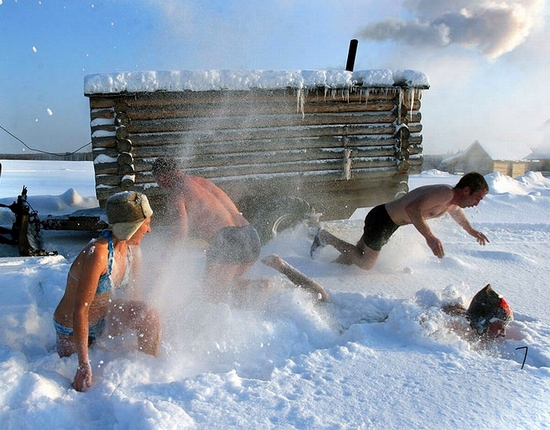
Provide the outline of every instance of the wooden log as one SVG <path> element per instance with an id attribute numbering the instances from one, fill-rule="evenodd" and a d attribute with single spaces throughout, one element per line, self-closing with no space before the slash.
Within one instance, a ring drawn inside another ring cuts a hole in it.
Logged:
<path id="1" fill-rule="evenodd" d="M 296 105 L 296 101 L 299 95 L 304 98 L 305 103 L 365 103 L 366 89 L 360 89 L 349 91 L 337 90 L 326 90 L 322 88 L 304 90 L 299 94 L 297 89 L 257 90 L 241 91 L 227 90 L 167 92 L 161 92 L 128 94 L 126 101 L 129 107 L 148 105 L 181 105 L 185 103 L 196 104 L 207 104 L 220 105 L 225 103 L 233 105 L 262 102 L 279 103 L 286 100 L 290 104 Z M 368 101 L 385 100 L 393 100 L 399 91 L 393 88 L 381 90 L 371 88 L 368 92 Z M 94 94 L 94 98 L 102 98 Z"/>
<path id="2" fill-rule="evenodd" d="M 130 153 L 126 152 L 124 153 L 120 153 L 117 158 L 117 164 L 120 166 L 125 165 L 129 165 L 133 164 L 134 160 L 133 155 Z"/>
<path id="3" fill-rule="evenodd" d="M 130 125 L 131 122 L 130 117 L 126 111 L 122 112 L 117 110 L 115 118 L 115 124 L 118 126 L 126 126 Z"/>
<path id="4" fill-rule="evenodd" d="M 201 130 L 190 130 L 186 127 L 182 127 L 174 124 L 170 132 L 179 134 L 178 139 L 182 141 L 192 141 L 199 140 L 203 142 L 229 141 L 236 140 L 275 139 L 297 138 L 317 136 L 352 135 L 377 135 L 386 134 L 393 135 L 395 131 L 395 125 L 387 123 L 381 123 L 379 124 L 356 124 L 334 125 L 308 127 L 300 126 L 278 127 L 260 129 L 248 128 L 239 129 Z M 138 129 L 134 123 L 129 128 L 131 132 L 131 137 L 136 147 L 139 141 L 135 136 L 141 134 L 154 133 L 155 131 L 150 128 L 146 129 Z M 125 138 L 129 136 L 117 136 L 117 138 Z"/>
<path id="5" fill-rule="evenodd" d="M 163 92 L 128 94 L 124 101 L 127 108 L 146 107 L 151 108 L 157 106 L 173 106 L 183 110 L 206 106 L 212 108 L 228 105 L 232 107 L 266 103 L 274 105 L 285 105 L 295 108 L 298 94 L 296 89 L 285 90 L 235 91 L 203 91 Z M 343 92 L 339 90 L 334 91 L 316 90 L 308 90 L 303 92 L 304 106 L 311 104 L 333 104 L 350 105 L 354 104 L 372 106 L 380 100 L 393 101 L 398 94 L 398 89 L 363 89 L 353 91 Z M 90 100 L 91 109 L 117 106 L 117 110 L 124 111 L 117 103 L 120 99 L 120 95 L 91 95 Z M 405 91 L 403 97 L 404 103 L 410 108 L 410 97 L 409 92 Z M 423 92 L 416 90 L 414 94 L 414 103 L 419 102 Z"/>
<path id="6" fill-rule="evenodd" d="M 112 108 L 114 109 L 116 98 L 119 96 L 104 96 L 106 97 L 98 96 L 94 96 L 96 95 L 89 97 L 90 108 L 91 110 L 100 109 Z"/>
<path id="7" fill-rule="evenodd" d="M 396 104 L 392 101 L 377 101 L 365 104 L 354 103 L 336 104 L 305 104 L 302 109 L 297 109 L 296 103 L 283 102 L 279 103 L 260 102 L 249 104 L 233 104 L 229 106 L 210 103 L 196 104 L 149 106 L 130 106 L 127 112 L 132 119 L 160 119 L 206 117 L 212 117 L 255 116 L 283 114 L 287 114 L 299 117 L 303 114 L 324 113 L 348 113 L 361 112 L 366 113 L 391 112 Z M 418 111 L 420 103 L 415 103 L 412 111 Z"/>
<path id="8" fill-rule="evenodd" d="M 120 140 L 124 139 L 129 138 L 130 134 L 130 128 L 124 125 L 121 125 L 116 128 L 115 136 L 117 140 Z"/>
<path id="9" fill-rule="evenodd" d="M 103 136 L 99 137 L 93 136 L 92 139 L 92 149 L 94 153 L 98 148 L 100 150 L 106 148 L 115 148 L 116 150 L 116 145 L 117 141 L 113 133 L 113 136 Z"/>
<path id="10" fill-rule="evenodd" d="M 158 135 L 154 136 L 135 136 L 136 142 L 133 153 L 135 157 L 181 156 L 197 154 L 222 156 L 229 153 L 267 151 L 283 151 L 297 149 L 318 149 L 323 148 L 327 149 L 344 147 L 343 136 L 330 136 L 278 139 L 260 139 L 249 141 L 243 140 L 208 142 L 196 141 L 182 144 L 180 138 L 170 139 L 165 136 Z M 384 146 L 394 146 L 395 138 L 391 135 L 382 135 L 376 138 L 358 135 L 360 136 L 346 136 L 347 142 L 344 146 L 351 147 Z M 417 136 L 416 141 L 421 141 Z"/>
<path id="11" fill-rule="evenodd" d="M 116 131 L 116 126 L 113 124 L 99 124 L 91 126 L 91 132 L 92 134 L 103 131 L 104 132 L 115 133 Z"/>
<path id="12" fill-rule="evenodd" d="M 96 110 L 91 110 L 90 115 L 90 117 L 92 121 L 98 119 L 112 120 L 114 124 L 114 121 L 115 113 L 114 109 L 94 109 Z"/>
<path id="13" fill-rule="evenodd" d="M 126 152 L 130 153 L 131 152 L 133 148 L 132 141 L 129 139 L 121 139 L 116 141 L 116 148 L 119 153 L 122 153 Z"/>
<path id="14" fill-rule="evenodd" d="M 268 128 L 294 127 L 299 126 L 304 127 L 327 126 L 334 125 L 338 126 L 353 125 L 394 123 L 396 119 L 395 113 L 378 113 L 369 115 L 340 115 L 336 114 L 328 115 L 317 114 L 301 117 L 293 115 L 280 115 L 264 117 L 260 116 L 255 117 L 209 118 L 182 119 L 180 118 L 160 120 L 133 120 L 128 127 L 129 132 L 133 134 L 140 133 L 158 133 L 174 131 L 180 131 L 207 130 L 211 132 L 218 130 L 224 131 L 231 130 L 256 129 L 261 130 Z"/>

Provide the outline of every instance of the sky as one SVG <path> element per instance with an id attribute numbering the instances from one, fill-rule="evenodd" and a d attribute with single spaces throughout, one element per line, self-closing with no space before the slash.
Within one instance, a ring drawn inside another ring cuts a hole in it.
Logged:
<path id="1" fill-rule="evenodd" d="M 162 252 L 167 233 L 156 227 L 144 239 L 141 246 L 147 270 L 142 274 L 148 303 L 159 310 L 163 326 L 160 357 L 155 358 L 136 352 L 135 336 L 99 339 L 89 351 L 95 382 L 85 394 L 69 387 L 77 366 L 77 357 L 59 358 L 54 349 L 53 311 L 62 296 L 69 266 L 91 235 L 64 231 L 44 231 L 44 248 L 60 252 L 56 257 L 17 257 L 15 247 L 0 244 L 0 429 L 116 429 L 149 430 L 172 429 L 438 429 L 544 429 L 550 421 L 550 325 L 549 302 L 550 180 L 536 171 L 514 179 L 495 172 L 485 176 L 491 190 L 476 208 L 464 209 L 471 223 L 491 240 L 482 247 L 448 216 L 428 221 L 444 245 L 446 256 L 440 260 L 433 256 L 418 232 L 411 226 L 400 227 L 383 249 L 376 267 L 368 273 L 358 268 L 331 264 L 337 253 L 329 247 L 320 249 L 315 259 L 309 258 L 310 239 L 304 226 L 284 232 L 261 248 L 261 257 L 275 252 L 325 287 L 331 299 L 318 305 L 309 294 L 292 286 L 283 276 L 257 261 L 248 276 L 269 278 L 272 289 L 249 295 L 248 302 L 230 305 L 207 303 L 200 299 L 200 275 L 204 267 L 204 251 L 188 243 L 174 256 Z M 11 204 L 24 182 L 29 188 L 28 202 L 41 215 L 66 213 L 96 205 L 93 162 L 1 160 L 0 203 Z M 459 303 L 468 306 L 474 294 L 488 283 L 507 300 L 515 315 L 503 340 L 483 347 L 465 335 L 467 324 L 440 311 L 442 305 Z M 359 238 L 367 208 L 358 209 L 350 219 L 327 222 L 322 226 L 348 241 Z M 432 169 L 410 177 L 410 188 L 441 182 L 454 185 L 460 177 Z M 10 225 L 10 211 L 0 209 L 0 225 Z"/>
<path id="2" fill-rule="evenodd" d="M 385 69 L 415 69 L 428 75 L 432 87 L 424 92 L 422 102 L 424 154 L 452 153 L 466 148 L 476 140 L 501 147 L 505 158 L 506 148 L 520 144 L 533 148 L 548 145 L 550 112 L 547 106 L 550 94 L 547 78 L 550 74 L 550 37 L 548 2 L 543 0 L 405 0 L 389 2 L 374 0 L 280 0 L 251 1 L 211 0 L 166 1 L 146 0 L 79 1 L 58 0 L 0 0 L 0 153 L 33 153 L 7 131 L 33 149 L 49 152 L 72 152 L 82 147 L 89 151 L 90 133 L 88 100 L 83 93 L 84 77 L 89 74 L 127 71 L 241 69 L 281 70 L 344 69 L 350 40 L 356 38 L 359 42 L 354 70 Z"/>

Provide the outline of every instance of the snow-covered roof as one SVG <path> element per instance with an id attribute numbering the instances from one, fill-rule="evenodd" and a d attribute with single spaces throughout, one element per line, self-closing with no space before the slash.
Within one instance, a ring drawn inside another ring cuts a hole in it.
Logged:
<path id="1" fill-rule="evenodd" d="M 349 72 L 344 70 L 193 70 L 171 71 L 139 71 L 86 75 L 84 82 L 84 91 L 85 95 L 119 93 L 126 92 L 130 93 L 164 91 L 192 91 L 233 90 L 303 88 L 323 88 L 336 89 L 356 87 L 390 87 L 397 86 L 424 89 L 429 88 L 429 79 L 424 73 L 412 70 L 395 70 L 379 69 Z"/>
<path id="2" fill-rule="evenodd" d="M 532 152 L 530 148 L 527 145 L 519 143 L 501 142 L 480 142 L 476 141 L 467 148 L 467 149 L 442 160 L 443 163 L 450 163 L 465 156 L 466 154 L 476 146 L 480 146 L 488 155 L 492 160 L 511 161 L 518 161 L 525 160 Z"/>
<path id="3" fill-rule="evenodd" d="M 536 148 L 533 151 L 527 158 L 532 160 L 537 159 L 550 159 L 550 146 L 540 146 Z"/>
<path id="4" fill-rule="evenodd" d="M 515 142 L 504 142 L 484 141 L 480 143 L 483 148 L 493 160 L 520 161 L 525 159 L 532 151 L 526 144 Z"/>

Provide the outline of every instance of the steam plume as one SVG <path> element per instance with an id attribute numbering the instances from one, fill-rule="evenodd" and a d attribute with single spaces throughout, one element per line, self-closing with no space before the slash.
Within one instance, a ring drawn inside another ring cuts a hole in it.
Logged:
<path id="1" fill-rule="evenodd" d="M 411 13 L 412 18 L 408 20 L 393 18 L 365 26 L 358 32 L 358 37 L 367 40 L 382 41 L 391 40 L 418 47 L 432 48 L 449 46 L 453 44 L 477 49 L 489 58 L 495 58 L 514 49 L 525 41 L 543 14 L 545 0 L 502 0 L 498 1 L 484 0 L 460 0 L 451 2 L 446 0 L 407 0 L 403 3 Z"/>

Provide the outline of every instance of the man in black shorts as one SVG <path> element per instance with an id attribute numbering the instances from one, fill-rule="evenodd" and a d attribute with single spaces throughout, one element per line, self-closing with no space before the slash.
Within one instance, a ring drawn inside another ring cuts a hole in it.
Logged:
<path id="1" fill-rule="evenodd" d="M 327 244 L 336 248 L 341 254 L 334 262 L 350 265 L 354 264 L 365 270 L 370 270 L 375 265 L 382 247 L 389 239 L 399 226 L 413 224 L 426 241 L 435 256 L 441 259 L 444 255 L 442 243 L 432 232 L 425 220 L 438 217 L 447 213 L 469 234 L 475 238 L 480 245 L 484 245 L 489 242 L 486 236 L 472 227 L 466 217 L 463 208 L 477 206 L 489 191 L 488 185 L 483 176 L 473 171 L 463 176 L 454 188 L 448 185 L 430 185 L 417 188 L 400 198 L 391 202 L 374 207 L 366 216 L 363 235 L 356 245 L 351 244 L 340 239 L 325 230 L 320 229 L 315 238 L 310 251 L 312 258 L 316 249 Z"/>

